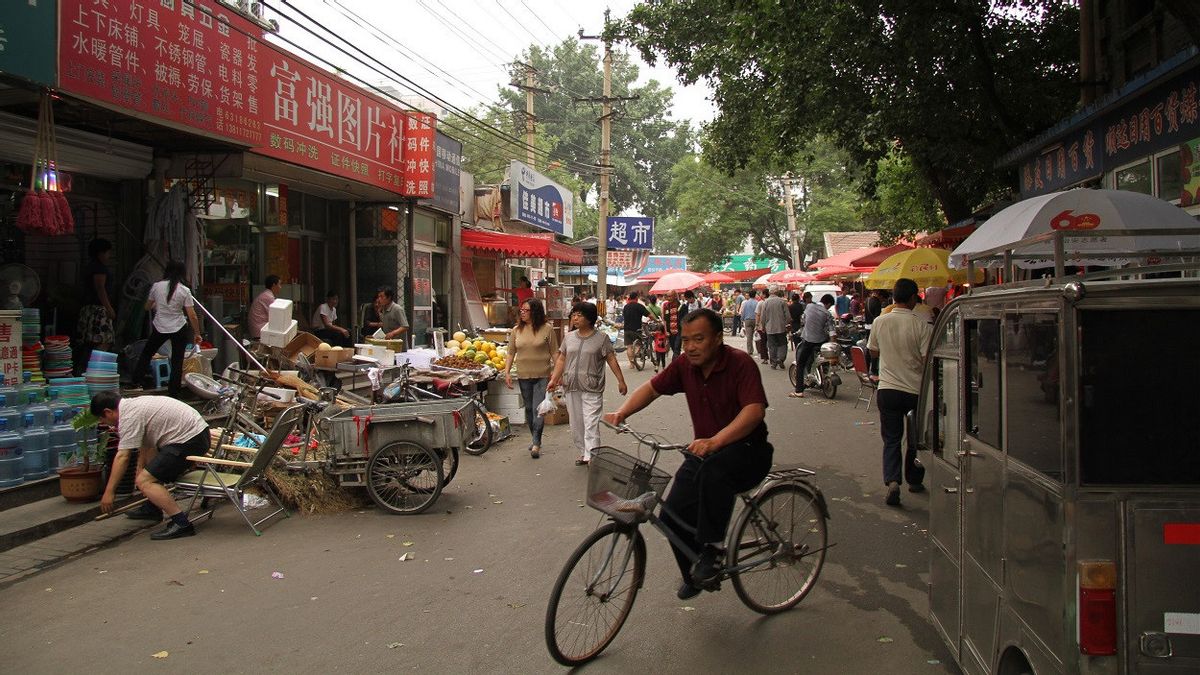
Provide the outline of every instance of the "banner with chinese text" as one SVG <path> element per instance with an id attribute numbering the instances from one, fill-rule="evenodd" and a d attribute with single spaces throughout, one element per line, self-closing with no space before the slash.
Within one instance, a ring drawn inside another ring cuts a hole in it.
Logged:
<path id="1" fill-rule="evenodd" d="M 653 237 L 654 219 L 642 216 L 619 216 L 607 218 L 607 247 L 611 249 L 629 249 L 652 250 L 653 246 Z"/>
<path id="2" fill-rule="evenodd" d="M 510 211 L 512 218 L 554 233 L 563 235 L 569 238 L 573 237 L 573 193 L 519 161 L 513 160 L 510 164 L 509 175 L 511 184 L 510 195 Z"/>
<path id="3" fill-rule="evenodd" d="M 64 91 L 251 147 L 251 151 L 410 196 L 433 195 L 433 117 L 424 113 L 409 113 L 263 40 L 262 28 L 215 0 L 61 0 L 59 47 L 59 85 Z M 406 155 L 406 131 L 414 139 Z"/>

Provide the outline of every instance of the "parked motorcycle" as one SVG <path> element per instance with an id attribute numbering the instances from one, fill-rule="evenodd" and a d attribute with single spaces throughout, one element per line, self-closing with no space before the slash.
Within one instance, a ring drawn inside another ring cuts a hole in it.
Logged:
<path id="1" fill-rule="evenodd" d="M 832 399 L 836 397 L 837 388 L 841 383 L 841 378 L 837 371 L 841 368 L 842 347 L 837 340 L 822 344 L 807 373 L 804 374 L 806 386 L 814 387 L 820 390 L 827 399 Z M 793 360 L 788 371 L 789 379 L 794 388 L 797 382 L 798 372 L 798 363 Z"/>

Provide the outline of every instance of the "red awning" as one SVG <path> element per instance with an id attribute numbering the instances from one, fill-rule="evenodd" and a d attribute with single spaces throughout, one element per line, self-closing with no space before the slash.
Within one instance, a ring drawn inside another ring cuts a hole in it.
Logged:
<path id="1" fill-rule="evenodd" d="M 935 247 L 953 249 L 963 242 L 978 226 L 973 222 L 961 225 L 948 227 L 942 230 L 918 238 L 916 242 L 918 246 Z"/>
<path id="2" fill-rule="evenodd" d="M 548 258 L 574 264 L 583 264 L 583 250 L 577 247 L 555 241 L 551 238 L 530 234 L 515 234 L 463 229 L 462 234 L 462 242 L 463 246 L 481 250 L 500 252 L 515 257 L 527 257 Z"/>
<path id="3" fill-rule="evenodd" d="M 876 267 L 885 259 L 896 253 L 913 248 L 913 246 L 903 243 L 888 247 L 867 247 L 856 249 L 816 261 L 809 266 L 814 269 L 822 269 L 826 267 Z"/>

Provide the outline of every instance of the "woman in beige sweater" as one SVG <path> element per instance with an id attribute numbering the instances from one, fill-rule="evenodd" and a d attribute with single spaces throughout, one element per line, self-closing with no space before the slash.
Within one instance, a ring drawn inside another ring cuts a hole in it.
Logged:
<path id="1" fill-rule="evenodd" d="M 546 396 L 547 384 L 553 365 L 553 359 L 558 350 L 558 341 L 553 327 L 547 322 L 544 307 L 540 300 L 533 298 L 520 303 L 518 323 L 511 332 L 505 366 L 505 381 L 508 388 L 512 389 L 512 367 L 516 365 L 518 381 L 525 409 L 525 416 L 532 438 L 529 450 L 532 458 L 537 459 L 540 455 L 544 418 L 535 412 Z"/>

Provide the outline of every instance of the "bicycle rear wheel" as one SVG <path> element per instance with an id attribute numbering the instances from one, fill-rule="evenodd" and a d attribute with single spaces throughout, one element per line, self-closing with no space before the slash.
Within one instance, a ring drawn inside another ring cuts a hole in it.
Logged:
<path id="1" fill-rule="evenodd" d="M 472 412 L 468 414 L 469 419 L 467 423 L 473 425 L 474 433 L 464 449 L 468 454 L 476 456 L 484 454 L 490 447 L 493 441 L 493 430 L 485 407 L 477 400 L 471 406 Z"/>
<path id="2" fill-rule="evenodd" d="M 588 662 L 600 654 L 616 636 L 629 614 L 643 581 L 646 561 L 645 541 L 636 528 L 609 522 L 590 534 L 575 550 L 564 566 L 553 588 L 546 612 L 545 637 L 549 652 L 556 661 L 566 666 L 575 666 Z"/>
<path id="3" fill-rule="evenodd" d="M 730 566 L 745 565 L 757 561 L 756 565 L 733 575 L 732 584 L 740 600 L 752 610 L 765 614 L 773 614 L 790 609 L 802 600 L 814 586 L 824 562 L 827 543 L 827 528 L 826 519 L 816 495 L 803 484 L 783 483 L 770 488 L 740 513 L 735 530 L 737 539 L 729 546 Z"/>

